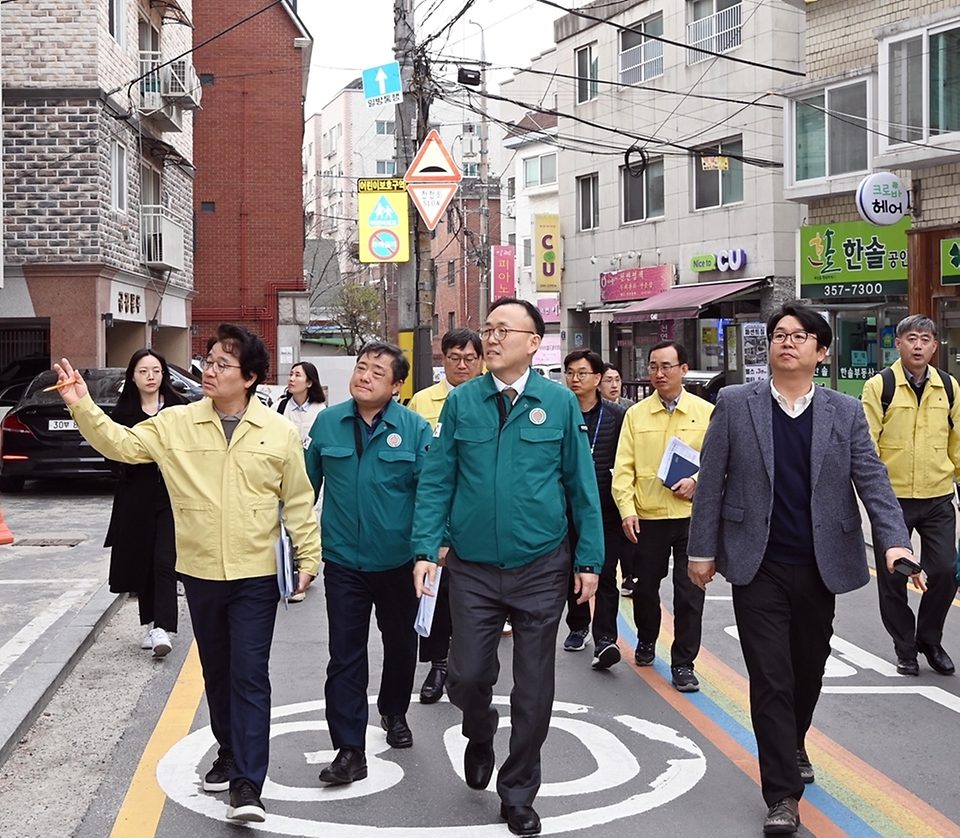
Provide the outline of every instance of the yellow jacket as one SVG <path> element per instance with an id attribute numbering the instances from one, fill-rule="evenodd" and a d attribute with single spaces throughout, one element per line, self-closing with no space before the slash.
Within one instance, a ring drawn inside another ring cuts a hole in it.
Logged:
<path id="1" fill-rule="evenodd" d="M 703 440 L 713 408 L 712 404 L 683 390 L 676 408 L 672 414 L 667 411 L 656 392 L 628 409 L 625 416 L 619 440 L 614 468 L 612 492 L 622 518 L 635 515 L 642 519 L 676 519 L 689 518 L 692 513 L 692 502 L 678 497 L 666 487 L 656 475 L 670 438 L 675 436 L 698 451 L 702 448 Z"/>
<path id="2" fill-rule="evenodd" d="M 448 394 L 450 391 L 444 379 L 437 383 L 416 393 L 410 400 L 407 407 L 421 416 L 429 422 L 431 427 L 435 429 Z"/>
<path id="3" fill-rule="evenodd" d="M 892 366 L 896 382 L 893 397 L 885 415 L 881 404 L 882 376 L 878 374 L 864 384 L 862 400 L 871 435 L 880 457 L 887 467 L 894 492 L 898 498 L 926 499 L 945 496 L 954 493 L 954 479 L 960 479 L 960 392 L 957 381 L 953 380 L 954 403 L 952 413 L 954 429 L 948 423 L 949 402 L 938 371 L 931 366 L 919 405 L 915 393 L 906 378 L 901 361 L 897 360 Z"/>
<path id="4" fill-rule="evenodd" d="M 313 505 L 314 493 L 306 472 L 302 445 L 294 425 L 253 397 L 228 446 L 219 417 L 210 398 L 186 406 L 169 408 L 129 429 L 112 422 L 88 395 L 69 408 L 83 436 L 106 458 L 128 463 L 157 462 L 170 496 L 176 528 L 177 571 L 198 578 L 221 581 L 276 575 L 275 544 L 279 536 L 278 501 L 284 503 L 284 521 L 296 548 L 301 570 L 317 576 L 321 546 Z"/>

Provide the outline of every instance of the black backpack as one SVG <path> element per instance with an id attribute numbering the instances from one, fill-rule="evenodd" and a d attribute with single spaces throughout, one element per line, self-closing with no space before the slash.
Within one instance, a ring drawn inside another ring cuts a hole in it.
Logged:
<path id="1" fill-rule="evenodd" d="M 895 375 L 892 367 L 886 367 L 881 371 L 882 383 L 881 403 L 883 416 L 891 404 L 895 392 L 896 384 Z M 954 392 L 952 379 L 948 373 L 937 368 L 934 368 L 939 375 L 948 399 L 949 406 L 948 415 L 948 421 L 950 429 L 954 429 L 954 423 L 952 417 L 952 412 L 954 405 Z"/>

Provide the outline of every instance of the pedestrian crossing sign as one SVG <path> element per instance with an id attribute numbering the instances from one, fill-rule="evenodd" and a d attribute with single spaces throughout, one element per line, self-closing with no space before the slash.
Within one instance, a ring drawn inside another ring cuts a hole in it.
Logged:
<path id="1" fill-rule="evenodd" d="M 410 257 L 409 208 L 406 184 L 402 178 L 362 178 L 357 182 L 359 243 L 359 257 L 361 263 L 407 262 Z"/>

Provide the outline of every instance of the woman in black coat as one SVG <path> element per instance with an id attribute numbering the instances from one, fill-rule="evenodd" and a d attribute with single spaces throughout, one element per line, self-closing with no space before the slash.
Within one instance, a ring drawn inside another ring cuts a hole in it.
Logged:
<path id="1" fill-rule="evenodd" d="M 153 624 L 141 643 L 141 648 L 152 649 L 155 657 L 163 657 L 171 651 L 170 632 L 177 632 L 178 616 L 175 537 L 171 505 L 163 479 L 156 464 L 120 465 L 120 479 L 115 494 L 111 519 L 104 546 L 112 547 L 109 576 L 110 590 L 114 592 L 137 592 L 139 599 L 140 622 L 145 625 Z M 134 353 L 127 367 L 123 388 L 111 418 L 129 428 L 157 414 L 159 410 L 185 403 L 173 388 L 165 358 L 154 350 L 142 349 Z"/>

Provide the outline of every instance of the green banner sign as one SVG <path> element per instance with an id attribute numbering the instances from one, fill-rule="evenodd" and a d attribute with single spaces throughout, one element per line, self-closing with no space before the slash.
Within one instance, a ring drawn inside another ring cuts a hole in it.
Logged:
<path id="1" fill-rule="evenodd" d="M 960 284 L 960 238 L 949 239 L 941 240 L 941 270 L 942 284 L 947 285 L 956 284 Z"/>
<path id="2" fill-rule="evenodd" d="M 878 226 L 865 222 L 855 222 L 806 226 L 801 228 L 800 247 L 801 274 L 800 278 L 801 296 L 805 298 L 847 300 L 880 297 L 886 295 L 905 295 L 907 291 L 907 235 L 911 222 L 908 217 L 897 224 L 888 226 Z"/>

